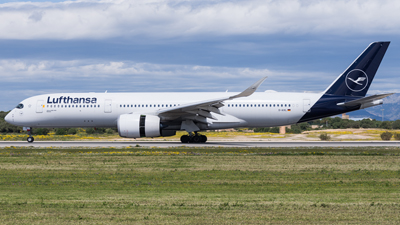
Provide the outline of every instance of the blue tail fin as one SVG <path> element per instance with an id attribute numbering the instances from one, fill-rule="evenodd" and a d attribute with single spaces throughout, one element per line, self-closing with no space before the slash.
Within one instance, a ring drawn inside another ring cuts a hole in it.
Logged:
<path id="1" fill-rule="evenodd" d="M 326 90 L 325 95 L 347 96 L 360 97 L 364 97 L 366 94 L 370 86 L 378 68 L 381 62 L 390 43 L 391 42 L 374 42 L 369 45 L 364 51 Z"/>

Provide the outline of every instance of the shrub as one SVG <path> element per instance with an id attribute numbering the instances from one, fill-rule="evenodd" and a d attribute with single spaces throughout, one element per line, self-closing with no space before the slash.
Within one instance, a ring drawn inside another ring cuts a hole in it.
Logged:
<path id="1" fill-rule="evenodd" d="M 108 128 L 104 131 L 108 134 L 112 134 L 115 132 L 110 128 Z"/>
<path id="2" fill-rule="evenodd" d="M 39 128 L 31 130 L 34 131 L 31 133 L 35 134 L 40 135 L 47 135 L 49 133 L 49 129 L 45 128 Z"/>
<path id="3" fill-rule="evenodd" d="M 393 134 L 390 132 L 383 132 L 381 135 L 381 139 L 386 141 L 390 140 Z"/>
<path id="4" fill-rule="evenodd" d="M 93 128 L 87 128 L 86 131 L 87 134 L 93 134 L 95 131 L 95 129 Z"/>
<path id="5" fill-rule="evenodd" d="M 77 133 L 77 129 L 75 128 L 72 128 L 68 129 L 68 134 L 76 135 L 75 134 Z"/>
<path id="6" fill-rule="evenodd" d="M 400 133 L 394 133 L 393 136 L 395 140 L 400 140 Z"/>
<path id="7" fill-rule="evenodd" d="M 327 141 L 331 139 L 331 138 L 327 133 L 324 133 L 320 134 L 319 138 L 324 141 Z"/>
<path id="8" fill-rule="evenodd" d="M 66 135 L 67 134 L 67 130 L 64 128 L 58 128 L 57 130 L 56 128 L 56 133 L 54 134 L 59 135 Z"/>

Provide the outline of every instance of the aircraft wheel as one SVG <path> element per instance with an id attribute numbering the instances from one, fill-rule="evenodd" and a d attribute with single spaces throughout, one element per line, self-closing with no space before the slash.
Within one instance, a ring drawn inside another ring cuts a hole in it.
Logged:
<path id="1" fill-rule="evenodd" d="M 181 143 L 189 143 L 190 139 L 189 135 L 182 135 L 180 139 L 181 141 Z"/>
<path id="2" fill-rule="evenodd" d="M 201 143 L 205 143 L 207 141 L 207 137 L 205 135 L 201 135 Z"/>
<path id="3" fill-rule="evenodd" d="M 34 142 L 34 138 L 33 137 L 29 137 L 28 136 L 27 141 L 30 143 Z"/>
<path id="4" fill-rule="evenodd" d="M 196 135 L 192 137 L 193 144 L 194 143 L 200 143 L 202 141 L 202 137 L 200 135 Z"/>

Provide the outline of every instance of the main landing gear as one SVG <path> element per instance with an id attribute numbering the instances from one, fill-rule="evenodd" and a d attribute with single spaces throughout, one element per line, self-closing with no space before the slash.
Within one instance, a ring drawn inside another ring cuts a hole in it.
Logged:
<path id="1" fill-rule="evenodd" d="M 189 135 L 182 135 L 180 139 L 182 143 L 205 143 L 207 141 L 207 137 L 205 135 L 201 135 L 196 132 L 193 134 L 194 133 L 189 133 Z"/>
<path id="2" fill-rule="evenodd" d="M 28 127 L 30 128 L 27 128 L 27 132 L 29 136 L 27 139 L 28 143 L 30 143 L 34 142 L 34 138 L 32 137 L 32 133 L 31 132 L 32 128 Z"/>

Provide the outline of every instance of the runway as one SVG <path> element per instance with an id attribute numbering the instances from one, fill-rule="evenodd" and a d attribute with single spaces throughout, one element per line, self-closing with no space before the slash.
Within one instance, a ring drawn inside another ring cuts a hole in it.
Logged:
<path id="1" fill-rule="evenodd" d="M 9 146 L 22 147 L 36 147 L 40 148 L 53 147 L 60 147 L 64 148 L 71 147 L 87 147 L 94 148 L 101 147 L 105 148 L 112 147 L 119 148 L 132 146 L 130 147 L 155 147 L 159 148 L 180 147 L 243 147 L 247 148 L 256 147 L 269 147 L 273 148 L 288 147 L 400 147 L 400 141 L 369 141 L 352 142 L 348 141 L 338 142 L 333 141 L 325 142 L 321 141 L 309 142 L 257 142 L 253 141 L 245 142 L 234 142 L 212 141 L 200 144 L 189 143 L 183 144 L 179 142 L 167 141 L 36 141 L 33 143 L 29 143 L 25 141 L 2 141 L 0 144 L 0 148 L 11 147 Z"/>

